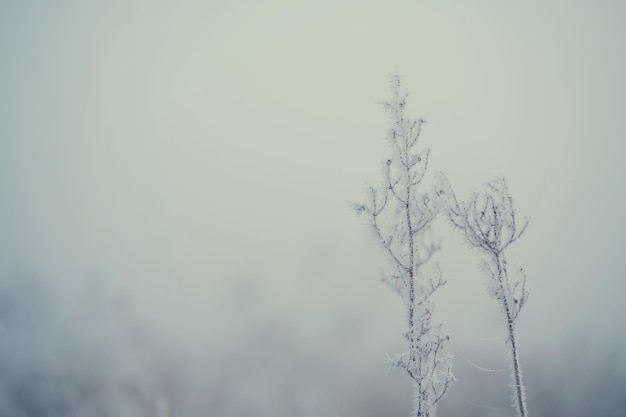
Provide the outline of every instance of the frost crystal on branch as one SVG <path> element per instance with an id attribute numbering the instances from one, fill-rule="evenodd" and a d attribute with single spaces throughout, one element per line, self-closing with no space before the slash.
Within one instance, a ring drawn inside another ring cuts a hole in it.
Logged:
<path id="1" fill-rule="evenodd" d="M 480 251 L 483 255 L 479 266 L 487 279 L 486 286 L 488 295 L 498 301 L 506 317 L 508 336 L 507 340 L 511 350 L 513 404 L 518 417 L 528 416 L 515 330 L 515 322 L 528 297 L 525 272 L 522 267 L 515 268 L 515 275 L 510 274 L 504 251 L 522 235 L 528 224 L 527 219 L 520 228 L 518 225 L 512 198 L 509 193 L 508 188 L 503 178 L 485 184 L 485 193 L 473 192 L 466 202 L 458 202 L 446 179 L 441 174 L 438 194 L 448 196 L 447 212 L 450 222 L 463 233 L 467 243 Z"/>
<path id="2" fill-rule="evenodd" d="M 437 267 L 428 274 L 425 267 L 440 248 L 439 242 L 432 233 L 431 222 L 439 212 L 442 199 L 435 190 L 424 190 L 423 181 L 428 167 L 429 151 L 418 149 L 421 130 L 425 120 L 409 118 L 404 114 L 408 95 L 402 87 L 399 76 L 393 75 L 391 79 L 392 98 L 383 105 L 390 115 L 390 128 L 386 137 L 392 153 L 383 165 L 383 180 L 381 186 L 368 188 L 365 203 L 352 205 L 356 212 L 365 216 L 368 225 L 389 261 L 389 268 L 383 279 L 403 300 L 407 309 L 407 330 L 405 334 L 407 350 L 388 359 L 390 363 L 405 371 L 414 386 L 412 417 L 434 417 L 436 405 L 446 392 L 454 378 L 452 371 L 452 357 L 443 347 L 450 337 L 443 332 L 441 324 L 434 324 L 432 319 L 433 309 L 431 296 L 446 283 Z"/>

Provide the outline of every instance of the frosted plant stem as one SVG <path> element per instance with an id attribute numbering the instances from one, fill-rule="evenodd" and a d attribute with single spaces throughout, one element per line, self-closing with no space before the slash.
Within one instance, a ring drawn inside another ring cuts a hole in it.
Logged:
<path id="1" fill-rule="evenodd" d="M 425 269 L 440 248 L 431 231 L 431 223 L 438 214 L 442 199 L 432 190 L 427 190 L 422 182 L 427 171 L 429 151 L 420 149 L 420 137 L 423 120 L 405 116 L 405 108 L 408 95 L 403 89 L 398 76 L 394 74 L 391 78 L 392 98 L 383 105 L 390 115 L 390 127 L 387 139 L 391 151 L 383 166 L 383 180 L 380 187 L 368 187 L 367 202 L 353 205 L 357 213 L 365 215 L 369 227 L 387 259 L 388 267 L 383 279 L 401 298 L 405 306 L 407 328 L 403 335 L 406 345 L 406 351 L 389 358 L 390 363 L 404 371 L 413 384 L 413 407 L 410 417 L 434 417 L 437 404 L 444 396 L 454 378 L 452 371 L 452 357 L 445 350 L 445 344 L 449 339 L 440 326 L 433 323 L 433 308 L 432 295 L 445 284 L 438 268 L 430 268 L 434 273 Z"/>
<path id="2" fill-rule="evenodd" d="M 513 386 L 515 393 L 515 399 L 518 417 L 527 417 L 527 411 L 525 401 L 524 390 L 518 351 L 515 331 L 514 318 L 507 298 L 502 298 L 502 303 L 505 310 L 507 320 L 508 336 L 511 351 L 512 363 L 511 362 L 512 370 Z M 507 274 L 506 267 L 498 255 L 494 255 L 498 273 L 498 279 L 503 293 L 506 291 L 505 284 L 508 280 L 506 274 Z"/>
<path id="3" fill-rule="evenodd" d="M 521 229 L 517 228 L 515 210 L 504 179 L 495 180 L 486 184 L 484 193 L 473 192 L 467 202 L 459 202 L 445 177 L 440 174 L 440 193 L 448 196 L 447 215 L 453 226 L 463 232 L 466 242 L 483 255 L 480 266 L 487 278 L 487 294 L 501 304 L 506 318 L 508 335 L 507 340 L 511 350 L 513 404 L 517 417 L 528 417 L 527 409 L 515 328 L 515 322 L 527 299 L 526 278 L 523 268 L 519 268 L 518 277 L 509 277 L 507 269 L 507 264 L 504 251 L 523 234 L 528 224 L 527 220 Z"/>

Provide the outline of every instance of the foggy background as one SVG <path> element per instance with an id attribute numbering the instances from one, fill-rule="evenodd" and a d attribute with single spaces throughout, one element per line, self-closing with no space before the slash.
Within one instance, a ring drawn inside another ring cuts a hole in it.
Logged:
<path id="1" fill-rule="evenodd" d="M 431 169 L 444 171 L 461 196 L 495 176 L 505 175 L 520 215 L 531 218 L 526 235 L 511 248 L 509 262 L 526 266 L 530 298 L 518 321 L 521 356 L 531 415 L 623 416 L 626 383 L 624 279 L 625 200 L 626 10 L 619 2 L 373 1 L 286 1 L 68 2 L 0 1 L 0 415 L 15 416 L 226 416 L 382 417 L 408 415 L 411 389 L 400 372 L 388 369 L 383 357 L 401 351 L 404 311 L 398 299 L 379 280 L 384 258 L 346 201 L 360 200 L 365 184 L 378 182 L 388 120 L 379 103 L 388 96 L 387 74 L 399 70 L 409 90 L 410 115 L 427 119 L 422 138 L 431 149 Z M 439 416 L 512 416 L 504 328 L 496 303 L 486 296 L 476 257 L 442 221 L 443 250 L 438 257 L 448 284 L 437 296 L 437 314 L 451 335 L 457 381 L 439 407 Z"/>

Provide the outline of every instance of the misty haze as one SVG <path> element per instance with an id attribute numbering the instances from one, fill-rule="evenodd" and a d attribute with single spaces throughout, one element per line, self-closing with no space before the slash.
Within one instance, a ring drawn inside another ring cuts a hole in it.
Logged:
<path id="1" fill-rule="evenodd" d="M 227 2 L 185 0 L 181 2 L 39 2 L 26 0 L 0 3 L 0 416 L 21 417 L 379 417 L 408 416 L 412 408 L 410 383 L 384 359 L 403 350 L 406 311 L 399 298 L 381 280 L 385 256 L 348 203 L 361 200 L 367 184 L 379 184 L 387 149 L 388 115 L 380 104 L 389 97 L 388 74 L 398 72 L 407 86 L 410 116 L 425 118 L 421 139 L 430 150 L 429 170 L 444 172 L 461 197 L 495 177 L 505 177 L 520 216 L 531 219 L 528 228 L 507 254 L 511 263 L 525 266 L 529 298 L 516 322 L 529 416 L 623 416 L 626 409 L 625 277 L 621 251 L 626 245 L 626 140 L 626 79 L 626 8 L 617 2 L 522 3 L 405 1 Z M 454 381 L 437 409 L 438 416 L 513 417 L 505 322 L 495 301 L 488 297 L 478 255 L 443 218 L 432 226 L 442 240 L 436 258 L 447 284 L 434 295 L 434 315 L 450 335 L 447 347 L 454 357 Z"/>

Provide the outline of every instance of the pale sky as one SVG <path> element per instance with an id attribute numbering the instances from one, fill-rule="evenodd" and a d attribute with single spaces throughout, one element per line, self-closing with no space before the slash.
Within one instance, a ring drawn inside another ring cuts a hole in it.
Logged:
<path id="1" fill-rule="evenodd" d="M 346 202 L 359 199 L 366 184 L 378 181 L 379 164 L 386 156 L 384 137 L 388 122 L 380 104 L 388 95 L 387 74 L 398 70 L 407 85 L 412 116 L 425 118 L 424 145 L 431 147 L 431 168 L 444 171 L 461 195 L 495 176 L 505 176 L 521 214 L 530 218 L 528 233 L 512 249 L 510 261 L 527 267 L 530 299 L 519 320 L 521 345 L 530 361 L 543 352 L 559 355 L 571 340 L 598 339 L 597 348 L 626 341 L 623 325 L 611 330 L 610 322 L 626 313 L 622 296 L 626 288 L 621 250 L 626 244 L 625 156 L 626 60 L 626 10 L 619 2 L 310 1 L 54 2 L 21 1 L 0 3 L 0 215 L 0 275 L 28 269 L 60 289 L 78 288 L 86 281 L 101 279 L 132 294 L 135 308 L 158 323 L 166 335 L 220 362 L 221 353 L 247 342 L 257 323 L 280 323 L 294 333 L 289 352 L 341 361 L 340 371 L 403 384 L 400 372 L 388 372 L 381 360 L 401 345 L 402 308 L 377 278 L 384 258 Z M 499 337 L 498 309 L 485 293 L 475 257 L 443 223 L 444 248 L 440 260 L 448 282 L 437 308 L 460 353 L 483 349 L 479 338 Z M 302 410 L 330 403 L 324 413 L 345 410 L 312 388 L 320 398 L 302 397 Z M 272 406 L 250 397 L 250 408 L 273 414 Z M 497 348 L 488 366 L 504 366 L 504 349 Z M 250 316 L 237 311 L 247 303 L 253 305 Z M 508 398 L 487 398 L 493 403 L 508 405 Z M 373 379 L 367 389 L 384 391 Z M 360 346 L 353 356 L 341 350 Z M 538 395 L 528 383 L 529 397 Z"/>

